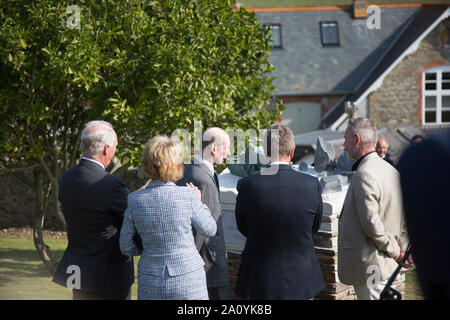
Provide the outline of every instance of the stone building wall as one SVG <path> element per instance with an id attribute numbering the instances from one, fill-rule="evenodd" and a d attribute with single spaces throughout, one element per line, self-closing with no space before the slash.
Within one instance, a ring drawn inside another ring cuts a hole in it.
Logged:
<path id="1" fill-rule="evenodd" d="M 381 87 L 369 96 L 369 116 L 373 120 L 381 127 L 396 125 L 413 125 L 419 127 L 421 126 L 421 114 L 422 74 L 423 70 L 436 66 L 445 65 L 450 65 L 450 48 L 444 46 L 450 32 L 448 28 L 450 22 L 450 18 L 442 22 L 423 39 L 416 51 L 403 59 L 385 78 Z"/>

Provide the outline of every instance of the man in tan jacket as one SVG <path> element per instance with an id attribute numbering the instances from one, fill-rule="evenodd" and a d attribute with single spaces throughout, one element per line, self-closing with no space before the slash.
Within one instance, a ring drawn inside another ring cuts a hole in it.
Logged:
<path id="1" fill-rule="evenodd" d="M 339 220 L 338 257 L 338 275 L 341 282 L 349 285 L 353 285 L 358 299 L 369 300 L 379 299 L 379 296 L 387 281 L 404 255 L 408 242 L 404 220 L 399 176 L 399 172 L 376 154 L 375 149 L 377 138 L 376 124 L 372 121 L 364 118 L 358 118 L 349 120 L 349 125 L 345 133 L 345 139 L 344 146 L 350 157 L 356 161 L 353 167 L 354 173 Z"/>

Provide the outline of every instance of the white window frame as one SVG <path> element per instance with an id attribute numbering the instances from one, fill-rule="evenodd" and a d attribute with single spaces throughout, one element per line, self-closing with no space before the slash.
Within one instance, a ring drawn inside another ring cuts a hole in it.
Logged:
<path id="1" fill-rule="evenodd" d="M 442 108 L 442 96 L 450 96 L 450 89 L 442 89 L 442 72 L 450 72 L 450 65 L 444 65 L 427 69 L 422 72 L 422 125 L 428 127 L 428 126 L 449 125 L 450 122 L 442 122 L 442 111 L 450 111 L 450 107 Z M 427 96 L 432 96 L 436 97 L 436 122 L 425 122 L 425 101 Z M 425 74 L 428 73 L 432 73 L 432 72 L 436 73 L 436 90 L 425 90 L 426 83 Z"/>

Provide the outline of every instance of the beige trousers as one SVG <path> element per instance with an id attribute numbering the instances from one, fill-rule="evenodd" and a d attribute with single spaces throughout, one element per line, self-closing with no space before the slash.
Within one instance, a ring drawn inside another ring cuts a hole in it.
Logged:
<path id="1" fill-rule="evenodd" d="M 377 285 L 373 284 L 370 286 L 366 286 L 354 287 L 356 296 L 358 300 L 379 300 L 380 296 L 381 293 L 387 283 L 388 280 L 384 281 L 380 281 Z"/>
<path id="2" fill-rule="evenodd" d="M 358 300 L 379 300 L 382 291 L 386 285 L 388 281 L 389 280 L 384 280 L 386 281 L 381 281 L 377 284 L 372 284 L 370 287 L 366 286 L 362 286 L 358 287 L 354 286 L 356 296 Z M 397 277 L 391 287 L 395 287 L 397 285 L 402 281 Z"/>

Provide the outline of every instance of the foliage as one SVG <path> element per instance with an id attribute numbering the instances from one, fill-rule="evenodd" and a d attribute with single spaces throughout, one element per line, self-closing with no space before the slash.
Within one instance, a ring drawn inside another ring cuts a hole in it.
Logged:
<path id="1" fill-rule="evenodd" d="M 244 10 L 232 11 L 232 1 L 201 0 L 197 1 L 78 1 L 81 20 L 79 29 L 66 27 L 74 12 L 65 12 L 71 3 L 57 0 L 2 1 L 0 16 L 0 98 L 1 114 L 2 150 L 15 165 L 27 161 L 53 164 L 47 170 L 56 172 L 57 161 L 64 168 L 71 166 L 78 157 L 78 143 L 80 130 L 86 121 L 100 117 L 114 123 L 121 139 L 120 154 L 138 164 L 142 144 L 151 136 L 158 133 L 170 134 L 177 128 L 184 128 L 193 132 L 193 120 L 201 120 L 204 127 L 215 125 L 224 127 L 259 128 L 267 126 L 277 117 L 282 106 L 277 102 L 271 111 L 266 108 L 273 90 L 272 79 L 268 74 L 273 68 L 267 59 L 270 53 L 270 45 L 255 15 Z"/>
<path id="2" fill-rule="evenodd" d="M 147 139 L 156 134 L 171 134 L 176 128 L 183 128 L 193 134 L 195 120 L 202 121 L 203 127 L 218 126 L 226 128 L 259 129 L 267 126 L 277 118 L 283 107 L 278 101 L 270 101 L 270 96 L 274 89 L 270 72 L 273 67 L 268 61 L 271 45 L 255 15 L 244 10 L 235 11 L 231 1 L 200 0 L 162 1 L 134 0 L 124 1 L 102 0 L 79 0 L 74 7 L 72 1 L 46 0 L 0 0 L 0 168 L 11 171 L 22 181 L 34 189 L 36 196 L 35 243 L 43 260 L 49 263 L 49 270 L 54 268 L 48 247 L 43 242 L 42 229 L 44 213 L 51 202 L 59 218 L 63 221 L 58 202 L 58 182 L 63 171 L 76 164 L 80 156 L 79 145 L 82 127 L 88 120 L 103 119 L 112 122 L 119 136 L 119 147 L 116 155 L 122 160 L 121 164 L 139 164 L 142 148 Z M 33 168 L 31 174 L 22 168 Z"/>

